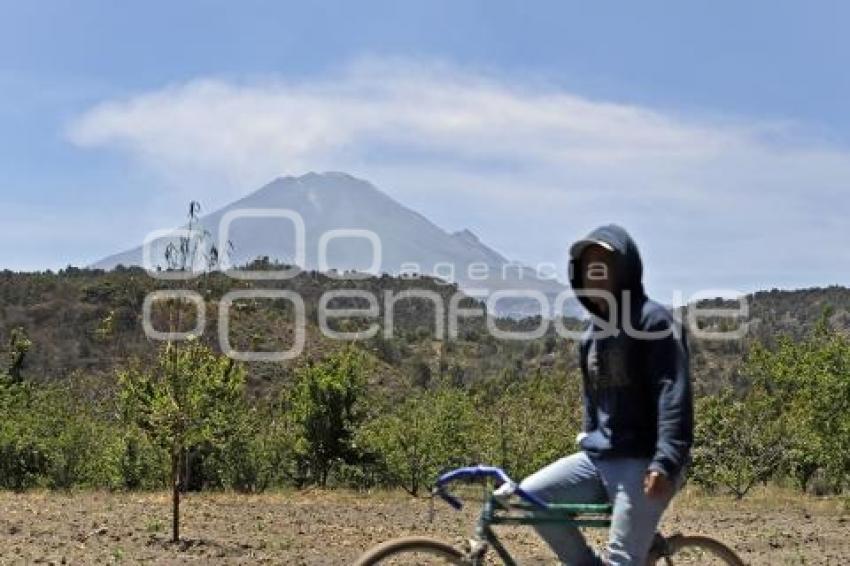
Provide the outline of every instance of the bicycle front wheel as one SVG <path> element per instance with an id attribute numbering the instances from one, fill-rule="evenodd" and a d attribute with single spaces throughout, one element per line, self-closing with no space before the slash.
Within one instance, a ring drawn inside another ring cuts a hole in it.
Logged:
<path id="1" fill-rule="evenodd" d="M 455 565 L 460 566 L 466 564 L 463 553 L 449 544 L 433 538 L 418 536 L 410 536 L 391 540 L 372 548 L 359 558 L 354 566 L 434 566 Z"/>
<path id="2" fill-rule="evenodd" d="M 743 561 L 728 547 L 722 543 L 709 537 L 699 536 L 674 535 L 666 539 L 666 549 L 653 553 L 648 562 L 649 565 L 677 566 L 681 565 L 730 566 L 745 566 Z"/>

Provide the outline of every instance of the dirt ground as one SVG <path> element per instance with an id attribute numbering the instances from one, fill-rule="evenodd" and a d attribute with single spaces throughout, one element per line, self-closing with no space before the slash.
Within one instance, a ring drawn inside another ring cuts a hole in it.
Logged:
<path id="1" fill-rule="evenodd" d="M 0 564 L 101 564 L 108 563 L 197 564 L 231 564 L 342 565 L 351 563 L 365 548 L 392 537 L 415 533 L 436 535 L 448 541 L 460 541 L 471 532 L 477 508 L 473 500 L 460 514 L 437 502 L 435 522 L 428 523 L 429 502 L 387 492 L 362 494 L 340 491 L 278 492 L 254 496 L 235 494 L 190 494 L 183 503 L 183 542 L 176 544 L 168 543 L 170 522 L 168 494 L 87 492 L 71 493 L 32 492 L 23 494 L 0 493 Z M 685 490 L 665 516 L 662 531 L 710 534 L 731 545 L 750 564 L 847 564 L 850 559 L 850 513 L 842 500 L 803 498 L 775 490 L 757 493 L 740 503 L 725 497 L 701 497 Z M 521 563 L 554 563 L 532 532 L 516 528 L 500 532 Z M 597 540 L 605 533 L 591 529 L 590 536 Z"/>

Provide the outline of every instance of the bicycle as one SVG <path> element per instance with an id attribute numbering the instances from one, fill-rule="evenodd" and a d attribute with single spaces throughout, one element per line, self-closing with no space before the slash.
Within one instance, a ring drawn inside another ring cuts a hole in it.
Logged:
<path id="1" fill-rule="evenodd" d="M 437 539 L 424 536 L 406 536 L 382 543 L 369 550 L 358 559 L 354 566 L 420 565 L 441 564 L 476 566 L 485 564 L 485 554 L 491 547 L 506 566 L 517 566 L 516 562 L 501 542 L 492 527 L 496 525 L 533 525 L 548 522 L 558 522 L 584 527 L 609 527 L 611 523 L 610 513 L 613 507 L 609 504 L 588 504 L 548 503 L 524 490 L 501 469 L 496 467 L 479 465 L 456 469 L 439 476 L 431 495 L 438 496 L 458 511 L 463 507 L 462 501 L 448 491 L 448 485 L 454 481 L 478 479 L 493 479 L 508 487 L 498 493 L 491 490 L 486 498 L 477 523 L 474 535 L 461 549 Z M 708 537 L 677 534 L 666 537 L 657 532 L 646 565 L 665 564 L 669 566 L 685 564 L 744 566 L 743 561 L 729 548 L 720 542 Z"/>

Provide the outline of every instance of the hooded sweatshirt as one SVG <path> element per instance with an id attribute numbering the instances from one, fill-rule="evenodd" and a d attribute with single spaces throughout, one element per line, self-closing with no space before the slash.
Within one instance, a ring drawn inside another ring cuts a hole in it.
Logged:
<path id="1" fill-rule="evenodd" d="M 642 281 L 642 263 L 636 244 L 622 227 L 612 224 L 598 228 L 572 246 L 570 252 L 570 281 L 581 303 L 591 315 L 588 326 L 579 344 L 579 356 L 584 385 L 584 435 L 580 442 L 581 448 L 592 457 L 651 457 L 649 469 L 671 477 L 676 476 L 688 460 L 693 438 L 693 410 L 687 341 L 683 329 L 670 310 L 645 296 Z M 601 245 L 614 253 L 615 297 L 616 309 L 606 314 L 582 294 L 581 252 L 590 244 Z"/>

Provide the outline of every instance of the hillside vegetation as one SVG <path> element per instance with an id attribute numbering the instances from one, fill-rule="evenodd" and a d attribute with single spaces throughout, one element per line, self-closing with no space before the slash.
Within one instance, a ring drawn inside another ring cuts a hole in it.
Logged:
<path id="1" fill-rule="evenodd" d="M 230 289 L 250 286 L 213 273 L 190 283 L 206 299 L 207 323 L 205 335 L 188 342 L 163 343 L 147 340 L 139 322 L 145 294 L 167 286 L 135 268 L 104 272 L 69 268 L 58 273 L 1 273 L 0 278 L 0 334 L 6 350 L 0 377 L 0 485 L 8 489 L 90 487 L 146 489 L 174 486 L 176 491 L 228 488 L 252 493 L 279 486 L 399 487 L 415 495 L 423 494 L 440 469 L 475 462 L 491 462 L 520 477 L 571 449 L 580 421 L 580 382 L 574 344 L 550 332 L 533 341 L 498 340 L 489 335 L 481 318 L 462 319 L 456 339 L 434 340 L 434 305 L 420 299 L 403 299 L 396 304 L 396 335 L 352 342 L 329 340 L 315 325 L 321 292 L 334 288 L 359 288 L 379 293 L 424 287 L 449 298 L 457 289 L 432 280 L 380 277 L 351 282 L 312 272 L 270 286 L 297 291 L 304 298 L 309 325 L 304 356 L 282 363 L 243 363 L 228 359 L 216 350 L 218 300 Z M 755 486 L 769 481 L 804 491 L 839 494 L 846 489 L 850 465 L 850 347 L 847 331 L 850 289 L 835 288 L 761 292 L 749 297 L 751 331 L 740 342 L 691 341 L 697 395 L 697 435 L 691 479 L 706 490 L 744 496 Z M 239 349 L 268 349 L 291 341 L 293 313 L 287 302 L 256 300 L 242 302 L 234 311 L 230 341 Z M 157 328 L 172 326 L 192 327 L 194 307 L 172 301 L 153 310 Z M 496 321 L 501 328 L 533 328 L 538 319 Z M 357 329 L 369 321 L 346 319 L 335 322 L 340 328 Z"/>

